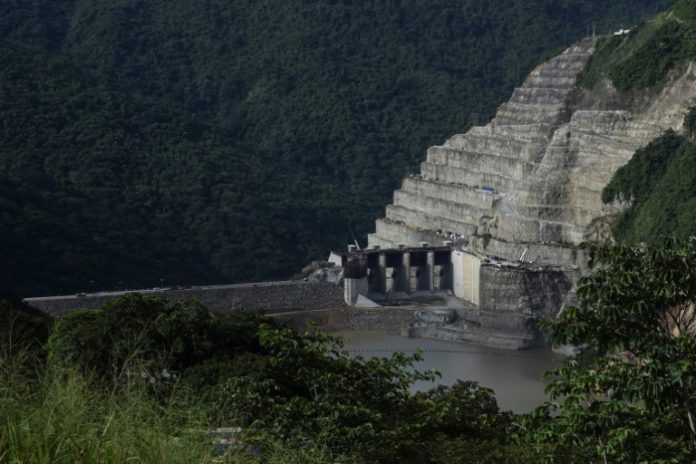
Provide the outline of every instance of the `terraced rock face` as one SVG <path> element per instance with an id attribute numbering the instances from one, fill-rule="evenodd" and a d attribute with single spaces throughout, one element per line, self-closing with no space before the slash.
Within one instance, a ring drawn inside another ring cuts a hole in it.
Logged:
<path id="1" fill-rule="evenodd" d="M 453 136 L 442 146 L 431 147 L 418 175 L 404 179 L 401 189 L 395 192 L 393 204 L 386 207 L 386 217 L 376 221 L 376 233 L 369 235 L 369 244 L 390 248 L 401 243 L 413 246 L 422 241 L 438 244 L 444 240 L 457 239 L 468 242 L 471 249 L 484 254 L 493 254 L 509 260 L 517 260 L 526 249 L 525 260 L 571 267 L 582 267 L 585 259 L 574 246 L 586 240 L 606 238 L 609 230 L 602 218 L 615 211 L 601 203 L 601 192 L 618 168 L 627 163 L 636 151 L 670 127 L 679 130 L 688 107 L 696 102 L 696 67 L 691 65 L 648 103 L 633 111 L 602 108 L 598 110 L 585 103 L 593 101 L 592 96 L 584 95 L 576 85 L 577 78 L 594 50 L 593 39 L 584 39 L 533 71 L 521 87 L 515 89 L 510 100 L 499 108 L 496 116 L 487 126 L 471 128 L 466 134 Z"/>

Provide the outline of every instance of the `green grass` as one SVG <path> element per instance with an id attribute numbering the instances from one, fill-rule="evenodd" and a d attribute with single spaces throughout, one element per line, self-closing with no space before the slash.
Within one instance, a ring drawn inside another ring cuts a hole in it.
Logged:
<path id="1" fill-rule="evenodd" d="M 203 425 L 194 410 L 176 410 L 154 403 L 136 383 L 117 389 L 95 389 L 94 384 L 80 374 L 67 370 L 50 369 L 39 376 L 28 375 L 18 362 L 27 360 L 18 355 L 14 359 L 0 358 L 0 463 L 117 463 L 130 462 L 153 463 L 186 463 L 211 462 L 213 448 L 211 438 L 204 431 Z"/>
<path id="2" fill-rule="evenodd" d="M 281 444 L 272 444 L 260 452 L 239 452 L 232 455 L 227 462 L 231 464 L 355 464 L 362 463 L 354 457 L 343 455 L 337 455 L 328 450 L 315 447 L 310 447 L 302 449 L 293 449 Z"/>

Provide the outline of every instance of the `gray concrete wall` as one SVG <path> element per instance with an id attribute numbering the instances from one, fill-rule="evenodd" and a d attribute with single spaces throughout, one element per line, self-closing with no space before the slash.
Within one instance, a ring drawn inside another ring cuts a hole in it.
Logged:
<path id="1" fill-rule="evenodd" d="M 348 308 L 320 311 L 302 311 L 271 314 L 271 317 L 283 321 L 295 329 L 301 331 L 306 329 L 310 323 L 314 323 L 320 328 L 335 331 L 353 330 L 355 331 L 400 334 L 408 333 L 409 327 L 417 320 L 414 309 L 390 307 L 382 308 Z"/>
<path id="2" fill-rule="evenodd" d="M 512 313 L 519 315 L 541 317 L 555 317 L 573 284 L 573 279 L 563 272 L 559 271 L 534 272 L 503 268 L 499 269 L 492 266 L 482 266 L 480 278 L 481 284 L 480 305 L 482 310 L 503 315 Z"/>
<path id="3" fill-rule="evenodd" d="M 415 320 L 415 311 L 411 309 L 395 308 L 388 307 L 376 309 L 352 309 L 343 313 L 343 330 L 366 331 L 373 331 L 400 334 L 408 329 Z"/>
<path id="4" fill-rule="evenodd" d="M 160 296 L 170 301 L 198 300 L 212 312 L 223 313 L 240 309 L 259 310 L 278 313 L 285 311 L 325 309 L 345 307 L 343 287 L 334 283 L 322 282 L 287 281 L 283 282 L 274 282 L 202 287 L 183 290 L 155 291 L 151 290 L 138 291 L 138 293 Z M 80 297 L 74 295 L 57 297 L 29 298 L 25 300 L 29 305 L 55 317 L 77 308 L 99 308 L 109 301 L 127 292 L 91 294 Z"/>

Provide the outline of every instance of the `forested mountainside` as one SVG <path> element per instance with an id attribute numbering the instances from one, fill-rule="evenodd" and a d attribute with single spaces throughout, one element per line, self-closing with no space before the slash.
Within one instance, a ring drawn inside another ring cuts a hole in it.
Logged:
<path id="1" fill-rule="evenodd" d="M 614 220 L 613 235 L 617 240 L 625 242 L 644 242 L 655 245 L 667 237 L 685 238 L 696 234 L 696 107 L 692 107 L 683 120 L 680 135 L 670 130 L 634 155 L 627 165 L 618 170 L 603 192 L 603 202 L 608 203 L 620 200 L 629 206 Z M 646 100 L 656 95 L 680 73 L 680 68 L 696 66 L 696 0 L 679 0 L 673 8 L 632 31 L 629 35 L 608 37 L 601 40 L 582 77 L 583 86 L 595 92 L 609 81 L 616 92 L 609 100 L 622 100 L 626 106 L 646 108 Z"/>
<path id="2" fill-rule="evenodd" d="M 696 145 L 687 139 L 672 132 L 668 132 L 645 148 L 636 153 L 629 163 L 618 171 L 603 193 L 603 198 L 606 203 L 616 200 L 631 200 L 631 206 L 618 217 L 614 225 L 614 237 L 622 242 L 645 242 L 654 245 L 659 243 L 666 237 L 688 237 L 696 234 Z"/>
<path id="3" fill-rule="evenodd" d="M 416 168 L 425 148 L 490 117 L 512 89 L 542 57 L 586 34 L 595 25 L 599 33 L 634 24 L 673 4 L 667 0 L 599 1 L 450 0 L 374 2 L 328 1 L 279 1 L 7 0 L 0 7 L 0 292 L 24 295 L 88 289 L 281 278 L 350 239 L 349 225 L 363 239 L 403 175 Z"/>

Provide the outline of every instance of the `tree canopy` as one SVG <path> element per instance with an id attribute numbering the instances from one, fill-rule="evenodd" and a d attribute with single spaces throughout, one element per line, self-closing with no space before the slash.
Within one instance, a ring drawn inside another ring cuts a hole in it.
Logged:
<path id="1" fill-rule="evenodd" d="M 551 398 L 527 423 L 538 449 L 549 462 L 557 462 L 562 455 L 565 462 L 692 462 L 696 457 L 696 427 L 693 419 L 696 383 L 696 238 L 683 241 L 666 241 L 655 247 L 645 248 L 626 245 L 591 247 L 591 264 L 595 266 L 593 273 L 580 281 L 577 293 L 579 304 L 569 308 L 550 324 L 554 344 L 576 346 L 584 354 L 568 360 L 551 376 L 556 379 L 547 390 Z"/>
<path id="2" fill-rule="evenodd" d="M 108 457 L 142 455 L 145 437 L 110 430 L 111 421 L 144 424 L 162 446 L 174 438 L 188 444 L 186 450 L 167 444 L 179 463 L 194 450 L 213 462 L 210 440 L 191 430 L 241 426 L 234 445 L 220 450 L 230 462 L 413 463 L 618 463 L 633 462 L 682 463 L 696 460 L 696 239 L 664 241 L 655 246 L 589 246 L 591 272 L 578 283 L 576 304 L 565 309 L 556 320 L 547 322 L 553 344 L 575 346 L 576 354 L 550 375 L 549 400 L 530 415 L 515 416 L 498 408 L 492 391 L 465 380 L 426 391 L 412 391 L 413 381 L 434 379 L 437 373 L 412 370 L 419 354 L 367 359 L 344 352 L 340 339 L 312 328 L 301 334 L 258 314 L 240 311 L 224 315 L 210 314 L 197 302 L 168 303 L 159 298 L 137 294 L 118 297 L 100 310 L 78 310 L 35 332 L 42 341 L 17 345 L 48 353 L 28 358 L 5 349 L 17 340 L 0 331 L 0 413 L 7 420 L 0 424 L 0 455 L 29 461 L 39 454 L 68 462 L 87 452 L 98 462 L 111 462 Z M 86 395 L 94 412 L 88 414 L 79 398 Z M 51 334 L 45 344 L 46 327 Z"/>
<path id="3" fill-rule="evenodd" d="M 243 433 L 237 438 L 250 447 L 239 449 L 247 462 L 257 458 L 258 450 L 269 451 L 270 444 L 278 444 L 283 450 L 302 449 L 307 453 L 352 456 L 353 462 L 386 463 L 518 462 L 516 446 L 507 442 L 513 426 L 513 415 L 499 410 L 492 391 L 465 380 L 448 387 L 440 386 L 428 392 L 413 392 L 414 381 L 434 380 L 438 373 L 413 370 L 413 362 L 420 359 L 420 354 L 409 356 L 399 353 L 387 358 L 354 357 L 345 352 L 340 339 L 312 328 L 300 334 L 258 314 L 239 311 L 224 315 L 211 315 L 198 302 L 167 303 L 161 298 L 133 294 L 119 297 L 98 310 L 74 310 L 56 321 L 46 346 L 48 363 L 38 371 L 59 372 L 59 378 L 77 375 L 88 380 L 93 390 L 123 392 L 129 399 L 136 391 L 148 401 L 182 416 L 192 409 L 206 427 L 243 427 Z M 454 442 L 455 449 L 442 448 L 442 442 Z M 459 457 L 455 451 L 463 449 L 469 450 Z M 0 372 L 5 365 L 0 351 Z"/>

